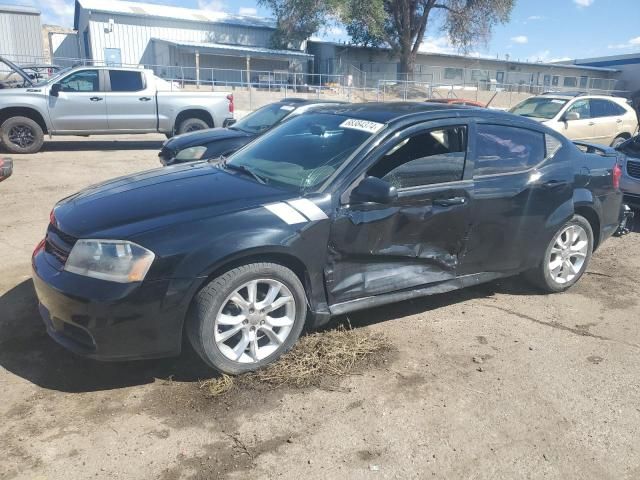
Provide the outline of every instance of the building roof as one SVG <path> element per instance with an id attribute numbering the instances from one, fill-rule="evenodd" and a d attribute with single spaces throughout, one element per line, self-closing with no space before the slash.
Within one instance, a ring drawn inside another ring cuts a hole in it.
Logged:
<path id="1" fill-rule="evenodd" d="M 612 73 L 618 72 L 618 69 L 610 68 L 605 68 L 586 65 L 565 64 L 557 63 L 529 62 L 494 58 L 469 56 L 452 54 L 437 53 L 420 50 L 417 55 L 425 55 L 447 59 L 464 59 L 469 61 L 482 62 L 490 62 L 503 64 L 507 63 L 515 65 L 540 66 L 552 68 L 562 68 L 588 70 Z M 344 49 L 356 49 L 379 50 L 390 50 L 390 47 L 363 47 L 355 45 L 332 42 L 326 42 L 315 40 L 310 40 L 309 43 L 332 45 Z"/>
<path id="2" fill-rule="evenodd" d="M 571 60 L 570 63 L 581 67 L 585 66 L 604 67 L 609 67 L 636 64 L 640 64 L 640 52 L 636 53 L 601 57 L 579 59 Z"/>
<path id="3" fill-rule="evenodd" d="M 0 12 L 17 13 L 27 14 L 34 15 L 40 15 L 41 11 L 36 8 L 28 6 L 16 5 L 10 5 L 0 4 Z"/>
<path id="4" fill-rule="evenodd" d="M 179 47 L 186 48 L 193 51 L 197 50 L 199 53 L 219 55 L 238 56 L 248 56 L 252 58 L 282 59 L 287 60 L 292 58 L 309 59 L 313 59 L 313 55 L 294 50 L 282 50 L 251 46 L 222 44 L 218 43 L 206 43 L 168 40 L 157 38 L 151 39 L 156 42 L 162 42 Z"/>
<path id="5" fill-rule="evenodd" d="M 254 16 L 236 15 L 220 11 L 202 10 L 147 3 L 119 0 L 76 0 L 75 13 L 75 28 L 78 28 L 78 12 L 80 8 L 95 12 L 110 13 L 124 15 L 173 19 L 201 23 L 221 23 L 260 28 L 266 28 L 275 29 L 277 23 L 272 19 Z"/>

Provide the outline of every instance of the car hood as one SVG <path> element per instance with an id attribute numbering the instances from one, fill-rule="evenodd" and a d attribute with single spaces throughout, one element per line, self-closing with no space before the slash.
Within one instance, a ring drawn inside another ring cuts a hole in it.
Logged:
<path id="1" fill-rule="evenodd" d="M 240 173 L 227 171 L 210 162 L 196 162 L 153 170 L 115 179 L 86 189 L 60 201 L 54 209 L 54 220 L 58 229 L 77 238 L 109 238 L 128 239 L 147 231 L 173 224 L 201 219 L 253 208 L 269 202 L 282 200 L 290 197 L 292 193 L 258 183 Z"/>
<path id="2" fill-rule="evenodd" d="M 239 130 L 224 128 L 212 128 L 183 134 L 173 137 L 165 142 L 164 147 L 176 152 L 189 147 L 203 145 L 220 140 L 227 140 L 233 138 L 254 136 Z"/>

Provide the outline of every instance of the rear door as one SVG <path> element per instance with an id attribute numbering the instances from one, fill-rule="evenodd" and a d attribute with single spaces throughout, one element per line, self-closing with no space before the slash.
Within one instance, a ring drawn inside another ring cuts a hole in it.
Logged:
<path id="1" fill-rule="evenodd" d="M 145 132 L 155 132 L 157 127 L 157 120 L 155 94 L 155 85 L 147 85 L 145 73 L 141 71 L 130 70 L 108 69 L 108 89 L 106 96 L 106 104 L 109 130 L 118 131 Z"/>
<path id="2" fill-rule="evenodd" d="M 329 260 L 324 274 L 331 304 L 454 279 L 465 247 L 470 220 L 472 181 L 464 177 L 467 152 L 469 126 L 464 120 L 434 122 L 412 127 L 388 140 L 375 150 L 367 161 L 369 168 L 349 188 L 354 188 L 364 176 L 374 176 L 386 181 L 398 189 L 398 198 L 390 204 L 363 203 L 351 205 L 345 197 L 332 224 L 329 246 Z"/>
<path id="3" fill-rule="evenodd" d="M 100 70 L 94 69 L 83 69 L 71 73 L 59 81 L 60 89 L 58 96 L 49 95 L 48 108 L 53 125 L 56 132 L 98 132 L 107 130 L 107 115 L 103 77 Z"/>
<path id="4" fill-rule="evenodd" d="M 627 113 L 625 109 L 611 101 L 604 99 L 591 99 L 591 111 L 595 124 L 595 142 L 606 145 L 611 145 L 617 135 L 622 132 L 623 128 L 624 116 Z"/>

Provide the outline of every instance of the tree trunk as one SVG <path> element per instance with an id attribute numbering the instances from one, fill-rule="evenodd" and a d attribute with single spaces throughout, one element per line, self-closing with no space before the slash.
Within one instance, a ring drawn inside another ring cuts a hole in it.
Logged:
<path id="1" fill-rule="evenodd" d="M 410 81 L 414 80 L 414 75 L 415 55 L 411 51 L 410 46 L 407 50 L 403 49 L 400 52 L 400 66 L 401 80 L 405 80 Z"/>

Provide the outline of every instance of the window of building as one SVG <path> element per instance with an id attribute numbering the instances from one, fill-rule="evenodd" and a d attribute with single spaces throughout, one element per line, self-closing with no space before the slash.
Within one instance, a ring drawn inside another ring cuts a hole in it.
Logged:
<path id="1" fill-rule="evenodd" d="M 369 171 L 368 175 L 383 179 L 398 189 L 457 181 L 461 180 L 463 175 L 466 155 L 467 141 L 467 128 L 463 126 L 455 126 L 420 132 L 402 140 L 388 151 Z"/>
<path id="2" fill-rule="evenodd" d="M 473 82 L 484 81 L 488 81 L 489 79 L 489 72 L 490 71 L 486 70 L 473 69 L 472 71 L 471 69 L 471 79 Z"/>
<path id="3" fill-rule="evenodd" d="M 596 89 L 603 89 L 603 85 L 604 85 L 603 79 L 599 78 L 592 78 L 591 81 L 591 88 Z"/>
<path id="4" fill-rule="evenodd" d="M 551 75 L 544 75 L 543 80 L 544 87 L 545 86 L 550 86 L 551 84 Z"/>
<path id="5" fill-rule="evenodd" d="M 552 79 L 552 86 L 558 86 L 559 84 L 559 76 L 553 76 Z"/>
<path id="6" fill-rule="evenodd" d="M 462 80 L 463 76 L 463 69 L 461 68 L 452 68 L 446 67 L 444 70 L 444 78 L 449 80 L 458 79 Z"/>
<path id="7" fill-rule="evenodd" d="M 572 88 L 577 87 L 577 77 L 564 77 L 563 84 L 564 87 L 567 87 Z"/>
<path id="8" fill-rule="evenodd" d="M 543 161 L 545 157 L 545 137 L 542 133 L 526 129 L 501 125 L 495 125 L 479 124 L 476 149 L 477 155 L 474 172 L 475 176 L 491 175 L 518 172 L 532 168 Z"/>
<path id="9" fill-rule="evenodd" d="M 580 88 L 586 88 L 588 87 L 588 83 L 589 77 L 587 76 L 581 76 L 580 79 L 580 85 L 579 83 Z"/>
<path id="10" fill-rule="evenodd" d="M 111 87 L 111 91 L 116 92 L 134 92 L 144 90 L 144 84 L 142 72 L 119 70 L 109 70 L 109 74 Z"/>
<path id="11" fill-rule="evenodd" d="M 82 70 L 68 76 L 61 81 L 60 80 L 61 87 L 61 91 L 66 92 L 94 92 L 99 91 L 99 74 L 97 70 Z"/>

